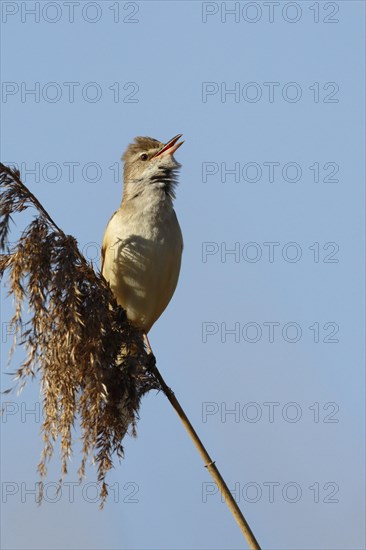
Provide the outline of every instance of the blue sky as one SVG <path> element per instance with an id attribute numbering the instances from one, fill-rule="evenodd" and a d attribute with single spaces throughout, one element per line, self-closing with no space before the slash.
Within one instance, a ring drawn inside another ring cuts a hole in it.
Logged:
<path id="1" fill-rule="evenodd" d="M 64 231 L 74 235 L 85 254 L 98 265 L 99 246 L 106 223 L 119 204 L 122 193 L 120 155 L 135 135 L 148 135 L 164 141 L 181 132 L 186 142 L 176 155 L 182 166 L 176 204 L 185 244 L 181 276 L 174 299 L 152 330 L 150 339 L 160 367 L 225 478 L 264 549 L 364 549 L 364 179 L 364 3 L 359 1 L 317 2 L 125 2 L 99 2 L 2 2 L 2 162 L 20 164 L 24 180 Z M 80 447 L 76 444 L 67 482 L 58 501 L 53 494 L 61 466 L 56 456 L 49 470 L 48 502 L 37 508 L 31 491 L 38 480 L 36 469 L 42 445 L 39 386 L 34 381 L 19 398 L 4 396 L 6 414 L 1 422 L 2 540 L 3 549 L 244 549 L 247 546 L 165 396 L 152 393 L 143 400 L 137 438 L 125 440 L 126 459 L 111 472 L 112 496 L 102 513 L 95 502 L 95 472 L 92 465 L 83 486 L 76 486 Z M 2 389 L 9 387 L 10 377 L 4 373 L 11 341 L 6 328 L 12 309 L 2 286 L 1 321 Z"/>

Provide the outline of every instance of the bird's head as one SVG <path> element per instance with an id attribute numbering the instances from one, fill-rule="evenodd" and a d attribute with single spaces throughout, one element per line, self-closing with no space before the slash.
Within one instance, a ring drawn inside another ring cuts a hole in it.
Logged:
<path id="1" fill-rule="evenodd" d="M 181 165 L 176 160 L 173 155 L 178 148 L 184 143 L 179 140 L 183 134 L 179 134 L 166 143 L 161 142 L 153 138 L 147 137 L 136 137 L 133 143 L 129 145 L 122 157 L 124 164 L 124 177 L 125 191 L 138 193 L 149 186 L 149 190 L 157 189 L 163 191 L 172 198 L 174 198 L 174 187 L 176 183 L 176 179 L 177 171 Z"/>

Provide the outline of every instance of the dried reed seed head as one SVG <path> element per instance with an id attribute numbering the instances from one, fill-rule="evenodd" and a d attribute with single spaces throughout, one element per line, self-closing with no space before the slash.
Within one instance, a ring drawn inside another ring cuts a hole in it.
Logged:
<path id="1" fill-rule="evenodd" d="M 112 465 L 112 454 L 122 457 L 124 452 L 122 441 L 128 430 L 135 435 L 141 397 L 151 389 L 160 389 L 158 383 L 146 367 L 147 357 L 140 333 L 129 324 L 125 312 L 117 304 L 105 279 L 95 272 L 79 251 L 76 240 L 59 230 L 42 206 L 21 181 L 19 172 L 0 164 L 0 247 L 3 254 L 0 258 L 0 277 L 8 272 L 9 292 L 15 299 L 15 313 L 11 321 L 15 330 L 17 343 L 24 343 L 27 354 L 15 374 L 21 387 L 29 377 L 39 373 L 43 398 L 44 420 L 42 428 L 44 445 L 41 461 L 38 468 L 42 477 L 46 475 L 48 462 L 53 454 L 55 440 L 60 439 L 62 476 L 67 473 L 68 460 L 72 451 L 72 428 L 77 417 L 80 417 L 83 445 L 80 475 L 84 475 L 88 457 L 93 455 L 97 465 L 98 479 L 101 483 L 102 506 L 108 493 L 105 477 Z M 11 246 L 8 241 L 12 216 L 30 206 L 37 208 L 37 216 L 27 227 L 18 241 Z M 23 321 L 25 306 L 30 308 L 30 317 Z"/>

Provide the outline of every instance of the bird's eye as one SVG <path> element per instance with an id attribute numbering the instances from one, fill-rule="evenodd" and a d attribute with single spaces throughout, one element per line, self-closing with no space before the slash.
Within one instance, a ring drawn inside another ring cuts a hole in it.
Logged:
<path id="1" fill-rule="evenodd" d="M 148 155 L 145 153 L 144 153 L 140 155 L 140 160 L 145 161 L 148 159 Z"/>

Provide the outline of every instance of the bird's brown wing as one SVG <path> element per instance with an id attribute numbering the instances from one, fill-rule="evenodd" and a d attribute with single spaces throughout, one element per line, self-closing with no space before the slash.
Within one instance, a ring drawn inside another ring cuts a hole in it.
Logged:
<path id="1" fill-rule="evenodd" d="M 102 245 L 101 254 L 101 273 L 103 273 L 104 260 L 105 258 L 106 246 L 104 245 Z"/>

